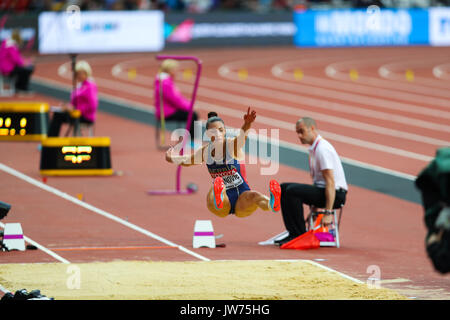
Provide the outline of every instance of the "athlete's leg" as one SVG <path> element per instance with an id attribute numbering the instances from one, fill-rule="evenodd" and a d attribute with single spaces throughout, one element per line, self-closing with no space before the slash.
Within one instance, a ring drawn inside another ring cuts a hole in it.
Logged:
<path id="1" fill-rule="evenodd" d="M 280 211 L 280 205 L 281 189 L 279 183 L 275 180 L 271 180 L 269 186 L 270 198 L 259 192 L 250 190 L 242 193 L 239 197 L 236 203 L 236 216 L 241 217 L 246 217 L 252 214 L 258 207 L 265 211 L 270 211 L 268 210 L 276 211 Z"/>
<path id="2" fill-rule="evenodd" d="M 256 191 L 248 190 L 250 191 L 246 191 L 239 195 L 239 197 L 236 203 L 235 212 L 236 217 L 246 217 L 252 214 L 258 207 L 265 211 L 270 210 L 270 198 Z"/>
<path id="3" fill-rule="evenodd" d="M 208 210 L 215 214 L 217 216 L 224 218 L 230 213 L 231 206 L 230 201 L 225 190 L 225 188 L 223 188 L 222 195 L 223 195 L 222 202 L 223 203 L 222 208 L 216 208 L 216 201 L 214 193 L 214 187 L 212 187 L 209 191 L 206 197 L 206 205 L 208 208 Z"/>

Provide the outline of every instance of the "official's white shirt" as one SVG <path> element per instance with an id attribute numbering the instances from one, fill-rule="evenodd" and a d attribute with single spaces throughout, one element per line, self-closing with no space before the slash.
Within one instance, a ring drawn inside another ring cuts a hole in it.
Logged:
<path id="1" fill-rule="evenodd" d="M 348 190 L 348 186 L 346 182 L 344 171 L 339 157 L 335 149 L 329 142 L 319 135 L 309 149 L 309 157 L 310 171 L 313 179 L 314 185 L 321 187 L 325 187 L 326 183 L 321 171 L 327 169 L 332 169 L 334 175 L 335 187 L 337 190 L 341 188 L 347 190 Z"/>

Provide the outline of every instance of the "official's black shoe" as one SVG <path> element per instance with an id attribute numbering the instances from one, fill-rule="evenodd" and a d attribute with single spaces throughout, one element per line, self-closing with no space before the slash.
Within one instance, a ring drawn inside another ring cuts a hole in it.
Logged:
<path id="1" fill-rule="evenodd" d="M 275 243 L 279 245 L 280 246 L 296 238 L 298 236 L 291 236 L 291 235 L 283 239 L 276 241 Z"/>
<path id="2" fill-rule="evenodd" d="M 283 241 L 289 237 L 289 234 L 283 237 L 284 238 L 274 240 L 274 244 L 277 245 L 282 241 Z"/>

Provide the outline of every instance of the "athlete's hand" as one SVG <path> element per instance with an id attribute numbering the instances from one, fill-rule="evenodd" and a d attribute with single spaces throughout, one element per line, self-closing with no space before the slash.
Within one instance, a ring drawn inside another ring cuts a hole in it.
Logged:
<path id="1" fill-rule="evenodd" d="M 245 124 L 249 125 L 250 124 L 255 121 L 256 117 L 256 111 L 253 110 L 249 107 L 247 111 L 247 114 L 244 115 L 244 120 Z"/>

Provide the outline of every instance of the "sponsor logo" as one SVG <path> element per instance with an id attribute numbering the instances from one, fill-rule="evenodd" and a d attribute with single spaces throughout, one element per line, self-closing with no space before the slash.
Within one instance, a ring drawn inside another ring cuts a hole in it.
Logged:
<path id="1" fill-rule="evenodd" d="M 196 23 L 193 19 L 188 19 L 177 25 L 172 25 L 165 22 L 165 37 L 168 42 L 189 42 L 194 39 L 211 38 L 227 38 L 250 37 L 291 37 L 295 34 L 296 28 L 295 24 L 291 22 L 248 22 L 250 23 L 238 22 L 210 23 Z"/>
<path id="2" fill-rule="evenodd" d="M 81 30 L 83 32 L 108 32 L 117 30 L 119 28 L 119 24 L 116 22 L 87 22 L 82 25 Z"/>
<path id="3" fill-rule="evenodd" d="M 450 8 L 430 8 L 429 11 L 429 34 L 430 44 L 434 46 L 446 46 L 450 45 Z"/>

